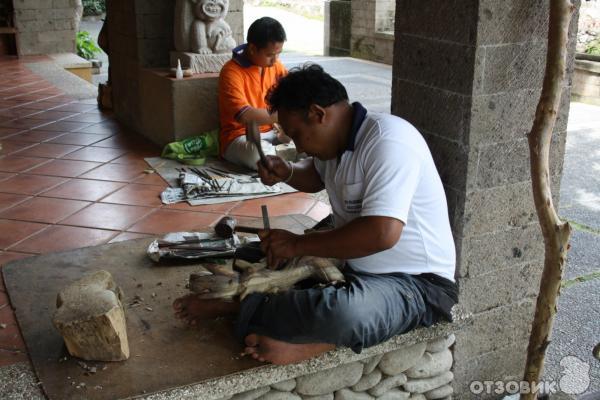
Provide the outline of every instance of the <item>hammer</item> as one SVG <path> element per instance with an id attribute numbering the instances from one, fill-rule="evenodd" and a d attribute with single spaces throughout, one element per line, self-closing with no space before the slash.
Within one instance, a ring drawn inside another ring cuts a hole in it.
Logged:
<path id="1" fill-rule="evenodd" d="M 232 237 L 233 233 L 237 231 L 238 232 L 253 233 L 257 234 L 262 228 L 258 228 L 238 225 L 236 219 L 230 216 L 225 216 L 217 222 L 214 228 L 216 234 L 220 237 L 224 238 L 228 238 Z"/>

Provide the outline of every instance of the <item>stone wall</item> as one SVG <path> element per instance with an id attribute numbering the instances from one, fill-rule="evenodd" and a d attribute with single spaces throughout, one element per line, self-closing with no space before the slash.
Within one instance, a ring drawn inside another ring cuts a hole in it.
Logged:
<path id="1" fill-rule="evenodd" d="M 111 77 L 113 89 L 113 107 L 119 120 L 133 129 L 143 134 L 143 111 L 141 105 L 142 68 L 169 68 L 170 51 L 174 50 L 173 32 L 174 28 L 174 12 L 175 2 L 171 0 L 107 0 L 107 8 L 110 49 L 109 60 L 111 68 Z M 226 20 L 231 26 L 235 40 L 240 44 L 243 40 L 243 0 L 232 0 Z"/>
<path id="2" fill-rule="evenodd" d="M 390 64 L 392 63 L 394 46 L 394 33 L 388 30 L 393 28 L 392 20 L 390 18 L 390 13 L 393 12 L 393 1 L 385 0 L 365 0 L 363 1 L 351 1 L 351 8 L 352 21 L 351 30 L 351 55 L 352 57 Z"/>
<path id="3" fill-rule="evenodd" d="M 576 60 L 573 79 L 572 98 L 573 100 L 583 102 L 590 104 L 600 105 L 600 56 L 598 56 L 598 61 L 584 60 Z"/>
<path id="4" fill-rule="evenodd" d="M 455 350 L 454 386 L 459 398 L 473 398 L 467 389 L 473 380 L 521 379 L 543 261 L 544 248 L 531 193 L 527 134 L 532 125 L 544 75 L 549 2 L 475 0 L 428 3 L 398 0 L 395 7 L 403 13 L 396 13 L 392 98 L 392 112 L 412 122 L 425 136 L 445 185 L 457 249 L 458 263 L 457 278 L 460 288 L 460 303 L 466 311 L 474 314 L 474 323 L 458 334 Z M 564 153 L 570 89 L 568 80 L 563 92 L 561 109 L 553 137 L 551 159 L 552 190 L 557 200 Z M 574 29 L 571 29 L 571 50 L 575 43 Z M 572 74 L 572 51 L 568 77 Z M 578 26 L 576 15 L 571 28 Z"/>
<path id="5" fill-rule="evenodd" d="M 15 24 L 19 32 L 19 49 L 21 55 L 32 55 L 69 52 L 73 54 L 76 50 L 75 39 L 83 9 L 81 0 L 13 0 L 15 16 Z"/>
<path id="6" fill-rule="evenodd" d="M 265 386 L 221 399 L 242 400 L 367 400 L 373 399 L 390 400 L 401 400 L 450 399 L 453 392 L 452 382 L 454 375 L 450 370 L 453 362 L 451 350 L 455 337 L 451 335 L 419 343 L 386 353 L 373 356 L 359 361 L 341 365 L 330 369 Z"/>

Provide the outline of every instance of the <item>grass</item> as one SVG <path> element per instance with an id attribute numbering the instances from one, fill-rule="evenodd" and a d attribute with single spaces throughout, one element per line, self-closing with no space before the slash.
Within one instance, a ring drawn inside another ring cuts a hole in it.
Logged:
<path id="1" fill-rule="evenodd" d="M 588 274 L 584 275 L 568 280 L 564 280 L 561 284 L 561 288 L 565 289 L 570 287 L 576 284 L 600 278 L 600 271 L 596 271 Z"/>
<path id="2" fill-rule="evenodd" d="M 585 232 L 594 234 L 596 235 L 600 235 L 600 230 L 595 228 L 593 228 L 583 224 L 581 224 L 575 221 L 562 218 L 564 222 L 565 221 L 569 223 L 574 229 Z"/>

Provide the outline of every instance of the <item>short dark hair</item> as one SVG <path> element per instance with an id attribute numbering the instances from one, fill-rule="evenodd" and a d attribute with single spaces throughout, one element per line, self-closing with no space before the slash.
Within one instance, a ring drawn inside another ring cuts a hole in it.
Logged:
<path id="1" fill-rule="evenodd" d="M 313 103 L 322 107 L 327 107 L 341 101 L 348 101 L 348 97 L 346 89 L 340 82 L 324 71 L 322 67 L 317 64 L 307 63 L 302 66 L 291 69 L 287 75 L 279 80 L 279 81 L 269 92 L 267 96 L 267 101 L 269 105 L 269 109 L 271 113 L 281 109 L 285 109 L 291 111 L 299 111 L 307 115 L 309 108 Z"/>
<path id="2" fill-rule="evenodd" d="M 270 17 L 263 17 L 256 20 L 249 27 L 247 35 L 247 42 L 253 44 L 260 49 L 265 48 L 269 43 L 276 42 L 278 43 L 286 41 L 286 34 L 282 25 L 276 20 Z"/>

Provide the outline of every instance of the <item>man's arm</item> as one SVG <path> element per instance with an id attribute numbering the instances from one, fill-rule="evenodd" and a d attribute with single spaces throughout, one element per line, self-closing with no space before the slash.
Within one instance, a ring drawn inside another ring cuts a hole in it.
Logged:
<path id="1" fill-rule="evenodd" d="M 267 169 L 259 162 L 257 163 L 259 175 L 263 183 L 270 186 L 283 181 L 297 190 L 307 193 L 315 193 L 320 191 L 325 187 L 314 165 L 313 159 L 310 157 L 295 163 L 287 162 L 276 156 L 267 156 Z"/>
<path id="2" fill-rule="evenodd" d="M 398 219 L 387 217 L 370 216 L 358 218 L 339 228 L 327 231 L 310 233 L 303 235 L 297 235 L 284 230 L 270 230 L 269 232 L 261 231 L 261 247 L 266 254 L 269 266 L 276 266 L 283 260 L 298 256 L 313 256 L 346 259 L 365 257 L 391 248 L 399 241 L 404 224 Z"/>
<path id="3" fill-rule="evenodd" d="M 240 123 L 245 125 L 247 123 L 252 121 L 256 121 L 260 125 L 271 125 L 277 121 L 277 113 L 270 114 L 266 109 L 258 108 L 247 106 L 238 115 L 236 119 Z"/>

